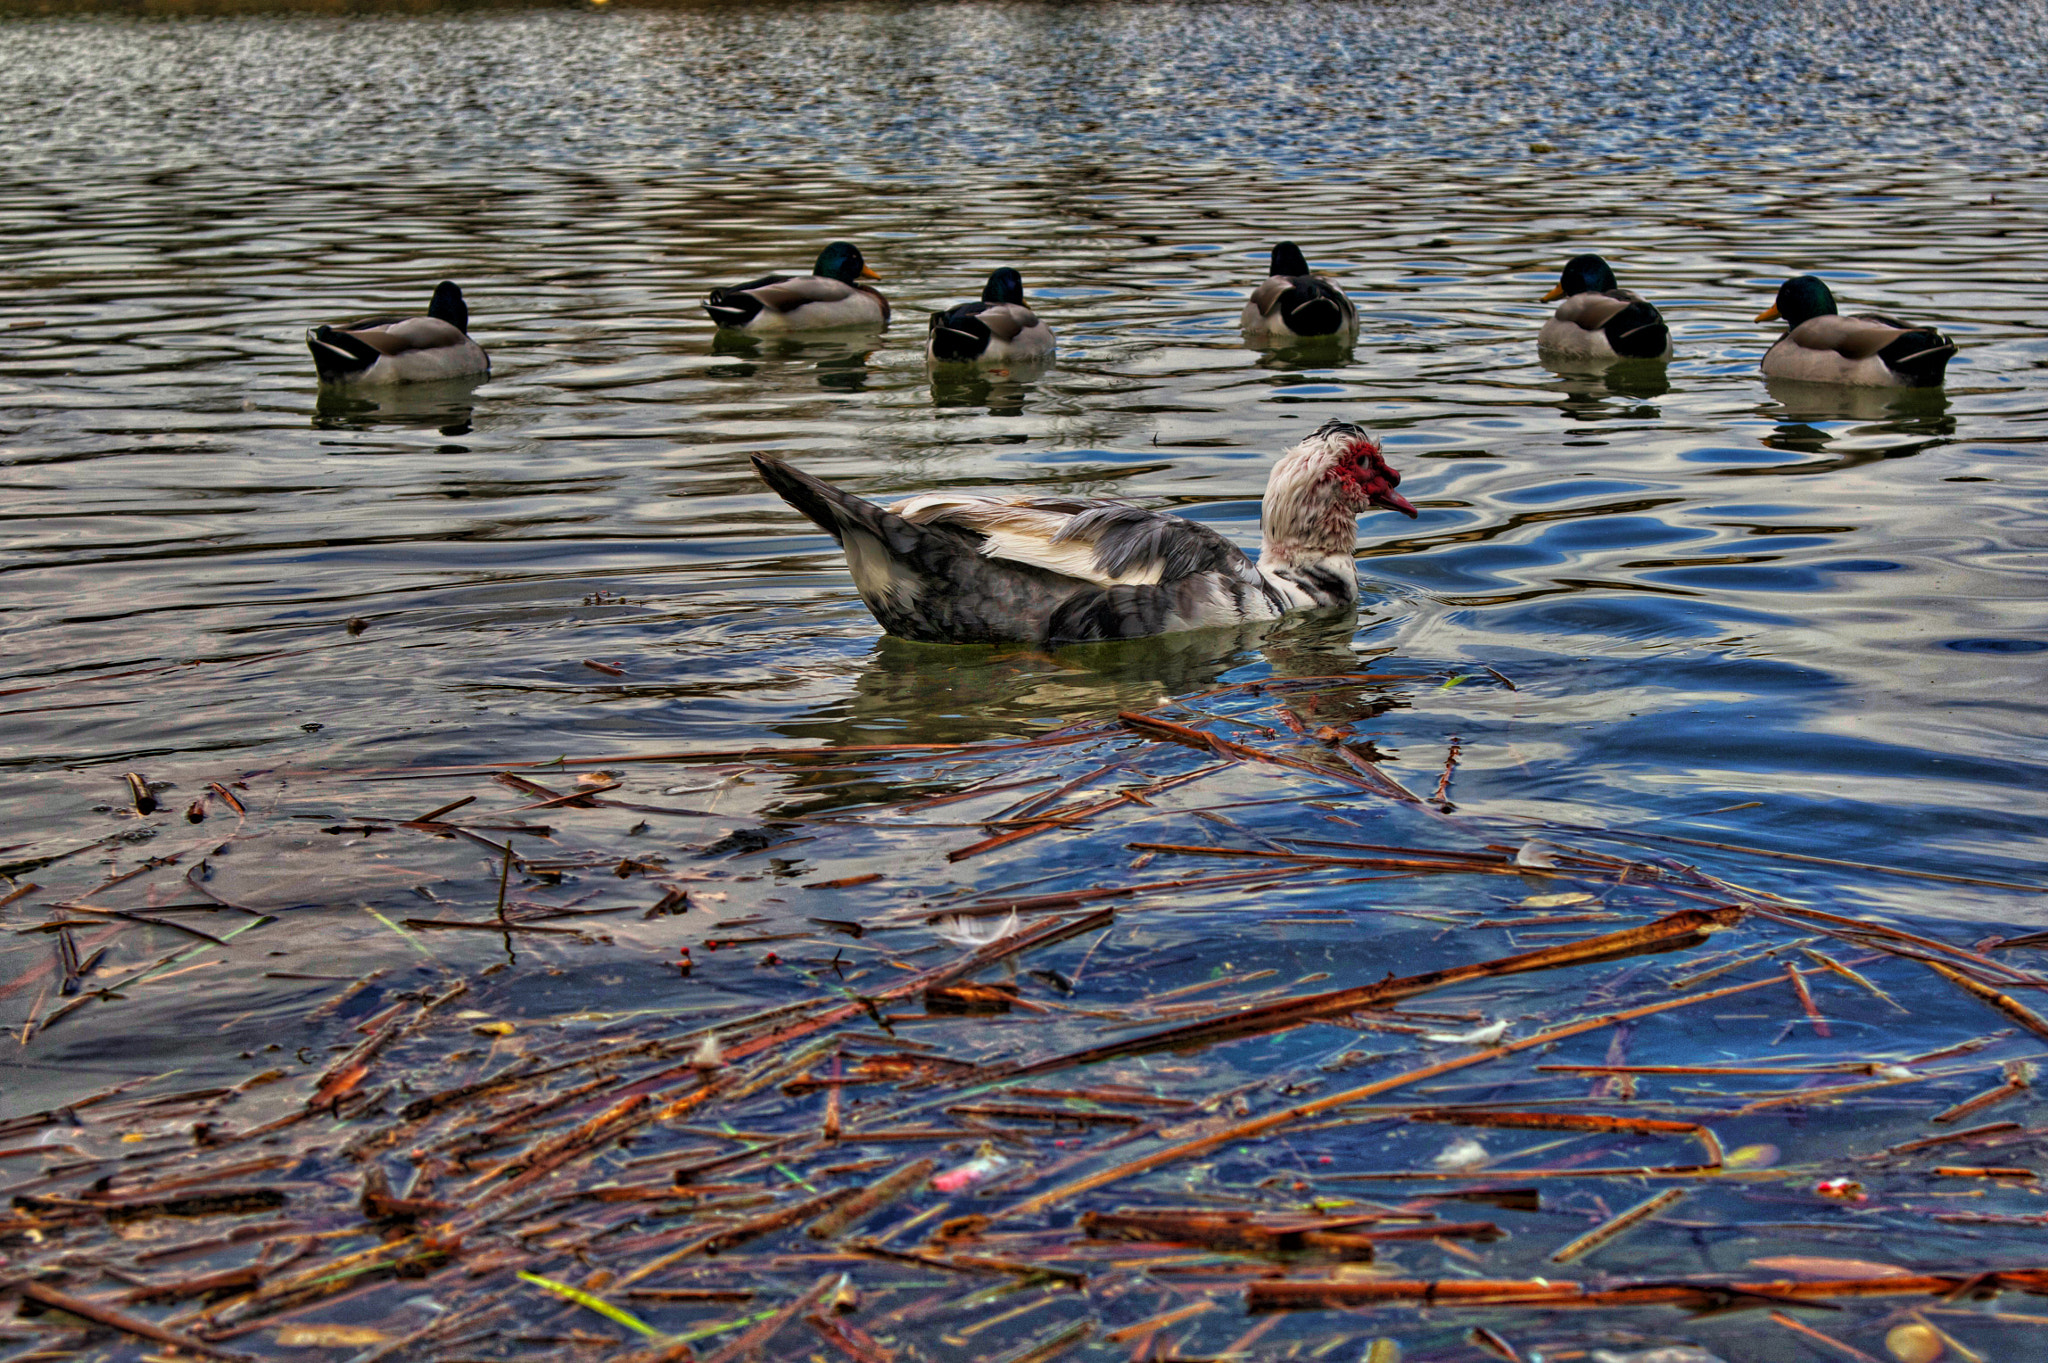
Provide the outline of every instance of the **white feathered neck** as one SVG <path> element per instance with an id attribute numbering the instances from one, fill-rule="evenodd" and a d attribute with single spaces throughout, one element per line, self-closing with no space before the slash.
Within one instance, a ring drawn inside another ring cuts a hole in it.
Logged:
<path id="1" fill-rule="evenodd" d="M 1341 558 L 1348 564 L 1357 545 L 1357 515 L 1375 504 L 1415 517 L 1416 509 L 1394 491 L 1401 476 L 1383 460 L 1380 445 L 1361 427 L 1332 420 L 1285 453 L 1271 471 L 1261 513 L 1262 543 L 1260 569 L 1278 572 L 1296 561 Z"/>

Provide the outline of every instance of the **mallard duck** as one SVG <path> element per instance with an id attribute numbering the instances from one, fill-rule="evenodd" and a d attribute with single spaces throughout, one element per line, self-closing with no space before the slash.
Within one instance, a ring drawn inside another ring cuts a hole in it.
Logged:
<path id="1" fill-rule="evenodd" d="M 1768 349 L 1759 366 L 1765 375 L 1776 378 L 1850 385 L 1932 387 L 1943 384 L 1946 364 L 1957 348 L 1953 340 L 1932 327 L 1914 325 L 1873 313 L 1840 316 L 1831 290 L 1821 278 L 1806 274 L 1781 283 L 1774 304 L 1757 315 L 1756 322 L 1784 319 L 1791 328 Z"/>
<path id="2" fill-rule="evenodd" d="M 467 335 L 468 309 L 459 286 L 446 280 L 437 284 L 426 317 L 374 318 L 339 327 L 323 325 L 307 331 L 307 341 L 321 382 L 369 385 L 434 381 L 489 374 L 490 365 L 485 351 Z"/>
<path id="3" fill-rule="evenodd" d="M 889 303 L 879 292 L 856 281 L 880 278 L 866 264 L 859 249 L 849 242 L 832 242 L 819 254 L 811 276 L 772 275 L 726 288 L 713 289 L 703 305 L 718 326 L 758 333 L 856 327 L 886 327 L 890 313 Z"/>
<path id="4" fill-rule="evenodd" d="M 1241 327 L 1249 336 L 1282 339 L 1293 337 L 1355 336 L 1359 323 L 1354 302 L 1331 279 L 1312 273 L 1298 245 L 1283 240 L 1272 249 L 1269 277 L 1252 292 L 1241 315 Z"/>
<path id="5" fill-rule="evenodd" d="M 1543 324 L 1538 337 L 1539 349 L 1562 357 L 1590 359 L 1640 358 L 1665 359 L 1673 353 L 1669 331 L 1657 309 L 1634 292 L 1620 288 L 1610 266 L 1598 254 L 1580 254 L 1566 262 L 1558 284 L 1545 295 L 1543 301 L 1562 300 L 1551 319 Z"/>
<path id="6" fill-rule="evenodd" d="M 754 467 L 772 490 L 841 543 L 860 597 L 888 633 L 926 642 L 1053 644 L 1144 637 L 1204 627 L 1275 619 L 1289 612 L 1355 605 L 1357 516 L 1372 505 L 1415 517 L 1417 510 L 1394 490 L 1401 476 L 1383 460 L 1380 445 L 1356 425 L 1332 420 L 1283 455 L 1270 473 L 1262 515 L 1263 548 L 1256 564 L 1208 524 L 1123 503 L 1052 497 L 987 498 L 948 493 L 921 494 L 886 507 L 847 494 L 770 456 L 754 455 Z"/>
<path id="7" fill-rule="evenodd" d="M 963 303 L 930 315 L 927 355 L 932 361 L 978 361 L 998 363 L 1044 357 L 1054 351 L 1053 331 L 1025 304 L 1021 276 L 1016 269 L 1005 267 L 992 271 L 979 302 Z"/>

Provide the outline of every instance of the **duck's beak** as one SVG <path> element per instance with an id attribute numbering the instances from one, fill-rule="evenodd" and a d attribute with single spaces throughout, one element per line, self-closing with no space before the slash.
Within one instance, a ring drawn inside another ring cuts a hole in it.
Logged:
<path id="1" fill-rule="evenodd" d="M 1754 320 L 1760 323 L 1779 319 L 1780 315 L 1777 305 L 1774 303 L 1758 314 Z"/>
<path id="2" fill-rule="evenodd" d="M 1560 283 L 1553 286 L 1543 297 L 1541 301 L 1548 302 L 1560 299 L 1564 296 L 1563 285 Z"/>
<path id="3" fill-rule="evenodd" d="M 861 278 L 871 280 L 878 280 L 882 277 L 875 270 L 870 267 L 863 265 L 860 275 Z"/>
<path id="4" fill-rule="evenodd" d="M 1392 489 L 1383 489 L 1372 494 L 1368 500 L 1373 504 L 1383 508 L 1397 511 L 1411 518 L 1419 518 L 1419 512 L 1408 500 Z"/>

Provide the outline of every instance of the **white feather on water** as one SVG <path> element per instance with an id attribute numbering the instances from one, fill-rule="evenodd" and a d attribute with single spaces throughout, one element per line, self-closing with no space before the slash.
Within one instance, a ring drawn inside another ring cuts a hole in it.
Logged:
<path id="1" fill-rule="evenodd" d="M 991 944 L 1019 931 L 1021 922 L 1014 908 L 1002 919 L 964 915 L 950 915 L 936 920 L 932 925 L 934 932 L 944 941 L 963 948 L 972 949 Z"/>

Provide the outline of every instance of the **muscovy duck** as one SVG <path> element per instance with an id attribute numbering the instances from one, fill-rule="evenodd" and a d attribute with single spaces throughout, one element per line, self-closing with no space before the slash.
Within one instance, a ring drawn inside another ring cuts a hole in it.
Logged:
<path id="1" fill-rule="evenodd" d="M 991 498 L 949 493 L 920 494 L 886 507 L 854 496 L 766 455 L 753 455 L 755 469 L 772 490 L 841 543 L 861 599 L 888 633 L 913 640 L 960 643 L 1032 642 L 1045 645 L 1143 637 L 1212 626 L 1276 619 L 1291 612 L 1355 605 L 1357 516 L 1373 505 L 1416 517 L 1419 512 L 1395 490 L 1401 475 L 1384 461 L 1379 443 L 1359 426 L 1332 420 L 1285 453 L 1271 470 L 1261 516 L 1263 546 L 1256 564 L 1206 523 L 1123 503 L 1052 497 Z"/>

